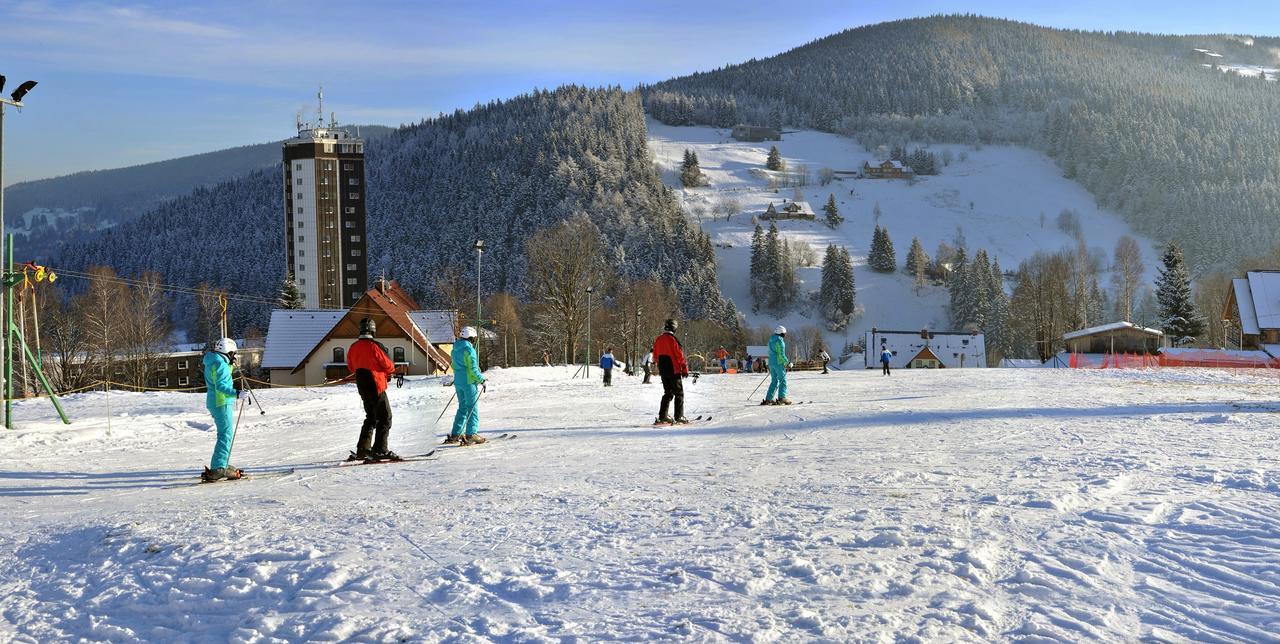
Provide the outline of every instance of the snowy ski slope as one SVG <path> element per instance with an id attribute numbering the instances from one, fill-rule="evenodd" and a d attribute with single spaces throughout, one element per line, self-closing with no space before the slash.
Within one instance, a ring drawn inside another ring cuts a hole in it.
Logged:
<path id="1" fill-rule="evenodd" d="M 1054 225 L 1057 215 L 1065 209 L 1077 211 L 1088 247 L 1098 249 L 1109 266 L 1117 238 L 1133 234 L 1144 251 L 1144 263 L 1153 281 L 1158 257 L 1150 241 L 1135 234 L 1118 216 L 1099 208 L 1084 187 L 1065 178 L 1052 160 L 1034 151 L 1014 146 L 986 146 L 977 150 L 957 145 L 933 145 L 928 148 L 939 155 L 949 148 L 957 160 L 936 176 L 920 177 L 914 187 L 901 180 L 840 179 L 824 187 L 816 183 L 800 189 L 819 218 L 817 222 L 781 221 L 778 228 L 792 240 L 810 244 L 818 257 L 815 266 L 797 271 L 805 292 L 818 290 L 823 253 L 830 242 L 848 247 L 854 261 L 858 303 L 863 311 L 844 333 L 827 333 L 828 344 L 836 351 L 874 326 L 894 330 L 949 329 L 944 305 L 948 300 L 945 288 L 929 287 L 916 296 L 912 277 L 902 272 L 913 235 L 918 236 L 931 258 L 941 241 L 951 242 L 961 229 L 971 254 L 983 248 L 1008 271 L 1039 251 L 1055 252 L 1076 242 Z M 793 199 L 793 187 L 770 192 L 767 180 L 752 173 L 763 168 L 771 145 L 776 145 L 790 168 L 806 165 L 815 176 L 821 168 L 855 171 L 874 157 L 850 138 L 813 131 L 788 132 L 780 142 L 749 143 L 732 140 L 725 129 L 667 126 L 649 119 L 650 148 L 665 177 L 691 212 L 701 207 L 711 211 L 723 199 L 737 199 L 745 213 L 732 215 L 729 222 L 702 217 L 702 225 L 715 243 L 721 292 L 733 299 L 752 326 L 782 323 L 792 328 L 817 323 L 799 310 L 781 319 L 767 314 L 752 314 L 749 293 L 749 255 L 753 213 L 763 212 L 770 201 L 780 206 L 783 198 Z M 870 270 L 865 261 L 875 224 L 873 211 L 876 202 L 881 208 L 880 224 L 890 231 L 900 272 L 883 275 Z M 695 150 L 710 186 L 690 189 L 680 188 L 679 170 L 685 148 Z M 822 224 L 822 206 L 833 193 L 845 222 L 835 231 Z M 1110 274 L 1102 275 L 1101 287 L 1110 289 Z"/>
<path id="2" fill-rule="evenodd" d="M 917 370 L 884 377 L 869 371 L 793 375 L 792 397 L 812 404 L 764 409 L 745 400 L 758 381 L 754 376 L 707 376 L 688 386 L 690 415 L 713 415 L 712 422 L 681 429 L 643 427 L 655 414 L 660 387 L 620 375 L 610 390 L 556 367 L 496 371 L 481 405 L 485 433 L 515 432 L 519 438 L 488 446 L 442 450 L 437 461 L 337 468 L 315 464 L 346 455 L 361 419 L 355 388 L 261 391 L 268 415 L 246 412 L 232 461 L 252 472 L 292 474 L 211 485 L 193 483 L 214 442 L 201 394 L 113 394 L 91 393 L 68 397 L 71 428 L 54 423 L 44 400 L 17 403 L 20 429 L 0 435 L 0 639 L 19 641 L 580 641 L 908 641 L 1059 640 L 1265 641 L 1280 631 L 1280 435 L 1275 374 L 1222 371 Z M 391 391 L 396 421 L 391 447 L 407 455 L 438 443 L 444 427 L 431 425 L 451 391 L 426 378 Z"/>

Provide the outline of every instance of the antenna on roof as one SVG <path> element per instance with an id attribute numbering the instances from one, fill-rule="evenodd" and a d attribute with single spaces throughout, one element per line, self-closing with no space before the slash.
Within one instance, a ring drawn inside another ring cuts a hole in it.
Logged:
<path id="1" fill-rule="evenodd" d="M 323 86 L 320 84 L 317 96 L 318 100 L 317 115 L 317 126 L 323 126 Z"/>

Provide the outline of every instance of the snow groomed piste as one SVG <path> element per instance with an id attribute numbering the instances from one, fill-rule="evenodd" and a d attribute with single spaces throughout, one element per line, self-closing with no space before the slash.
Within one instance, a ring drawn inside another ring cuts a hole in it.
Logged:
<path id="1" fill-rule="evenodd" d="M 682 427 L 637 426 L 653 414 L 660 388 L 617 374 L 610 389 L 554 367 L 488 371 L 493 386 L 483 399 L 485 434 L 519 436 L 468 448 L 440 448 L 445 426 L 431 426 L 451 392 L 435 379 L 415 379 L 389 394 L 396 415 L 390 446 L 404 455 L 437 452 L 428 460 L 376 466 L 335 467 L 363 420 L 355 387 L 258 390 L 268 416 L 246 414 L 234 450 L 250 479 L 217 485 L 196 485 L 191 466 L 207 458 L 213 434 L 201 394 L 111 392 L 109 430 L 103 392 L 74 394 L 64 401 L 76 424 L 64 428 L 39 400 L 17 402 L 17 430 L 0 434 L 0 632 L 19 641 L 330 640 L 726 639 L 971 641 L 993 639 L 1267 641 L 1276 630 L 1280 591 L 1272 573 L 1280 511 L 1274 374 L 1240 370 L 901 370 L 792 374 L 791 396 L 814 404 L 762 408 L 746 398 L 759 379 L 748 375 L 707 376 L 686 387 L 687 413 L 715 419 Z"/>

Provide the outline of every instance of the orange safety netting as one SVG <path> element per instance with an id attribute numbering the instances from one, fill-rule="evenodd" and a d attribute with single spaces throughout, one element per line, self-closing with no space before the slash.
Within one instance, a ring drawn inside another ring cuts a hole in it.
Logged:
<path id="1" fill-rule="evenodd" d="M 1068 355 L 1068 367 L 1075 369 L 1135 369 L 1159 367 L 1243 368 L 1280 368 L 1280 360 L 1272 358 L 1263 352 L 1185 349 L 1156 355 L 1133 353 L 1084 354 L 1072 353 Z"/>

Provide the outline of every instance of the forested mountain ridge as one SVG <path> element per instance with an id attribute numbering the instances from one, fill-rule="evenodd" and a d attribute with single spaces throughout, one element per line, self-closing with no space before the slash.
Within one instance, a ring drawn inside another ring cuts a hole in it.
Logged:
<path id="1" fill-rule="evenodd" d="M 714 255 L 708 237 L 684 216 L 671 192 L 660 182 L 647 147 L 647 131 L 639 95 L 617 89 L 588 89 L 570 86 L 494 102 L 398 129 L 366 146 L 370 275 L 396 278 L 425 304 L 439 301 L 435 288 L 444 275 L 475 281 L 474 239 L 486 239 L 482 282 L 485 292 L 525 293 L 525 241 L 535 232 L 582 211 L 598 227 L 607 249 L 609 264 L 624 278 L 652 278 L 675 289 L 688 316 L 732 322 L 734 309 L 721 298 L 716 280 Z M 85 244 L 65 248 L 58 264 L 72 269 L 107 264 L 124 275 L 158 271 L 167 282 L 192 285 L 203 282 L 244 294 L 273 297 L 285 271 L 281 176 L 278 166 L 178 198 Z M 233 326 L 265 325 L 266 307 L 241 307 Z"/>
<path id="2" fill-rule="evenodd" d="M 1067 176 L 1081 182 L 1103 206 L 1120 212 L 1139 232 L 1160 239 L 1178 239 L 1195 267 L 1229 265 L 1246 256 L 1269 252 L 1280 240 L 1274 220 L 1280 209 L 1280 164 L 1274 163 L 1280 137 L 1280 83 L 1240 77 L 1208 69 L 1191 58 L 1193 47 L 1220 49 L 1244 63 L 1264 63 L 1280 40 L 1226 36 L 1167 36 L 1058 30 L 1010 21 L 969 16 L 946 16 L 899 21 L 849 30 L 772 57 L 678 78 L 644 88 L 647 109 L 660 121 L 725 126 L 740 122 L 809 127 L 854 135 L 865 144 L 941 141 L 972 143 L 1013 142 L 1037 147 L 1053 157 Z"/>
<path id="3" fill-rule="evenodd" d="M 80 172 L 63 176 L 14 184 L 4 191 L 10 232 L 18 232 L 18 243 L 26 257 L 43 258 L 54 255 L 60 246 L 94 238 L 101 230 L 127 222 L 157 207 L 164 202 L 190 193 L 197 188 L 209 186 L 281 163 L 281 143 L 277 141 L 238 147 L 120 168 Z M 380 138 L 393 130 L 384 126 L 361 126 L 361 134 L 368 138 Z M 16 222 L 18 218 L 36 209 L 48 209 L 53 216 L 31 217 L 32 221 Z M 57 217 L 58 211 L 76 211 L 76 215 Z"/>

